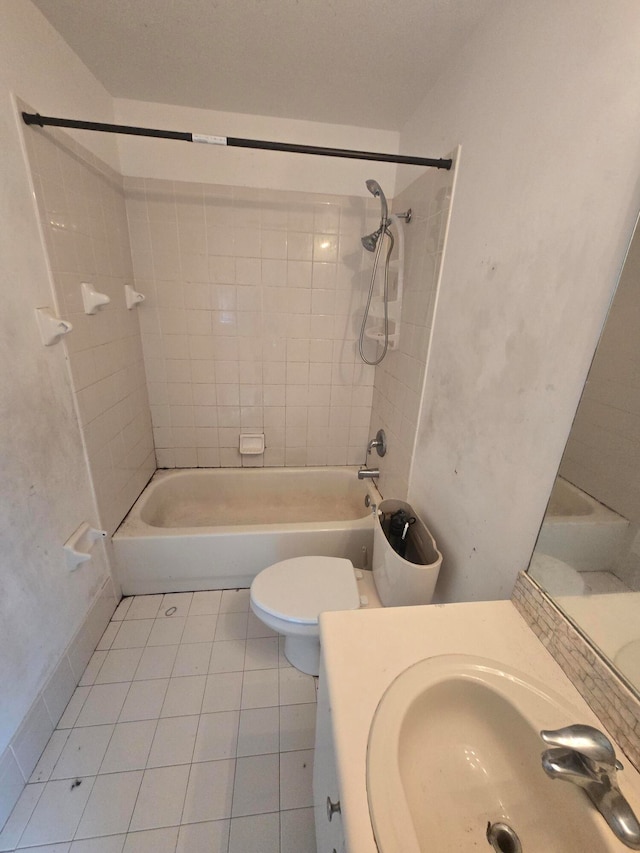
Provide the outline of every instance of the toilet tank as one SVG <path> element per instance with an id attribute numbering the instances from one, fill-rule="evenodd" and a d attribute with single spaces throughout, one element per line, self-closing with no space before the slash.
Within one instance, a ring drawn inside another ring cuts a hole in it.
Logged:
<path id="1" fill-rule="evenodd" d="M 442 561 L 442 556 L 431 533 L 409 504 L 403 501 L 388 498 L 379 504 L 374 527 L 374 540 L 372 565 L 375 586 L 383 606 L 398 606 L 421 605 L 431 603 Z M 403 509 L 407 514 L 415 517 L 416 521 L 410 526 L 408 534 L 409 540 L 406 553 L 406 559 L 398 554 L 389 543 L 382 524 L 383 517 L 399 509 Z"/>

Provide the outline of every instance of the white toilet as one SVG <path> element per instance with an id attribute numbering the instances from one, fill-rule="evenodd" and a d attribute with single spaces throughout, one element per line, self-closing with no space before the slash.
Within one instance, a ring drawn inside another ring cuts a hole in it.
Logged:
<path id="1" fill-rule="evenodd" d="M 323 611 L 358 610 L 362 603 L 357 577 L 367 573 L 355 568 L 349 559 L 321 556 L 302 556 L 276 563 L 262 570 L 253 581 L 250 592 L 250 607 L 262 622 L 285 637 L 284 653 L 291 664 L 304 673 L 319 675 L 320 656 L 319 616 Z M 413 526 L 412 535 L 419 543 L 421 552 L 429 562 L 421 565 L 403 559 L 390 547 L 377 516 L 374 529 L 373 578 L 382 606 L 430 604 L 442 559 L 432 536 L 420 520 Z M 392 509 L 409 506 L 399 501 L 394 501 Z M 386 501 L 379 506 L 384 510 Z"/>

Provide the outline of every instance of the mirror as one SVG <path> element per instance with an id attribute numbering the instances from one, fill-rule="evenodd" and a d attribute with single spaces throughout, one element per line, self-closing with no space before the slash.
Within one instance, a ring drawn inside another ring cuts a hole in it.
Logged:
<path id="1" fill-rule="evenodd" d="M 640 508 L 640 225 L 636 227 L 575 417 L 529 568 L 529 573 L 581 631 L 603 653 L 634 690 L 640 694 Z"/>

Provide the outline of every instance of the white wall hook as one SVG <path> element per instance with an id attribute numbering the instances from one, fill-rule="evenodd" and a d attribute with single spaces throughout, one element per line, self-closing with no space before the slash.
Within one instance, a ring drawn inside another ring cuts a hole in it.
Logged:
<path id="1" fill-rule="evenodd" d="M 129 310 L 133 309 L 134 306 L 144 301 L 146 296 L 142 293 L 135 291 L 130 285 L 126 284 L 124 285 L 125 291 L 125 295 L 126 305 Z"/>
<path id="2" fill-rule="evenodd" d="M 36 317 L 42 340 L 45 346 L 50 346 L 58 342 L 62 336 L 67 334 L 72 331 L 72 324 L 53 315 L 50 307 L 36 308 Z"/>
<path id="3" fill-rule="evenodd" d="M 93 315 L 97 313 L 99 308 L 107 304 L 111 301 L 109 296 L 94 290 L 91 284 L 84 282 L 81 285 L 82 296 L 85 313 L 89 315 Z"/>
<path id="4" fill-rule="evenodd" d="M 92 528 L 87 522 L 83 522 L 64 544 L 64 548 L 68 569 L 72 571 L 76 570 L 81 564 L 91 559 L 90 551 L 95 541 L 106 538 L 107 531 Z"/>

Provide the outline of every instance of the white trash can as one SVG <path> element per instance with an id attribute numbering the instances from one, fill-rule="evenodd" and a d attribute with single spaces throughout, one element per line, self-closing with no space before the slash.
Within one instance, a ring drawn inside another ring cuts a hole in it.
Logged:
<path id="1" fill-rule="evenodd" d="M 379 504 L 374 525 L 373 572 L 377 591 L 384 606 L 404 606 L 430 604 L 432 599 L 442 561 L 442 556 L 430 531 L 408 503 L 394 499 L 386 499 Z M 400 556 L 390 544 L 382 524 L 382 518 L 400 509 L 417 520 L 409 526 L 405 556 Z"/>

